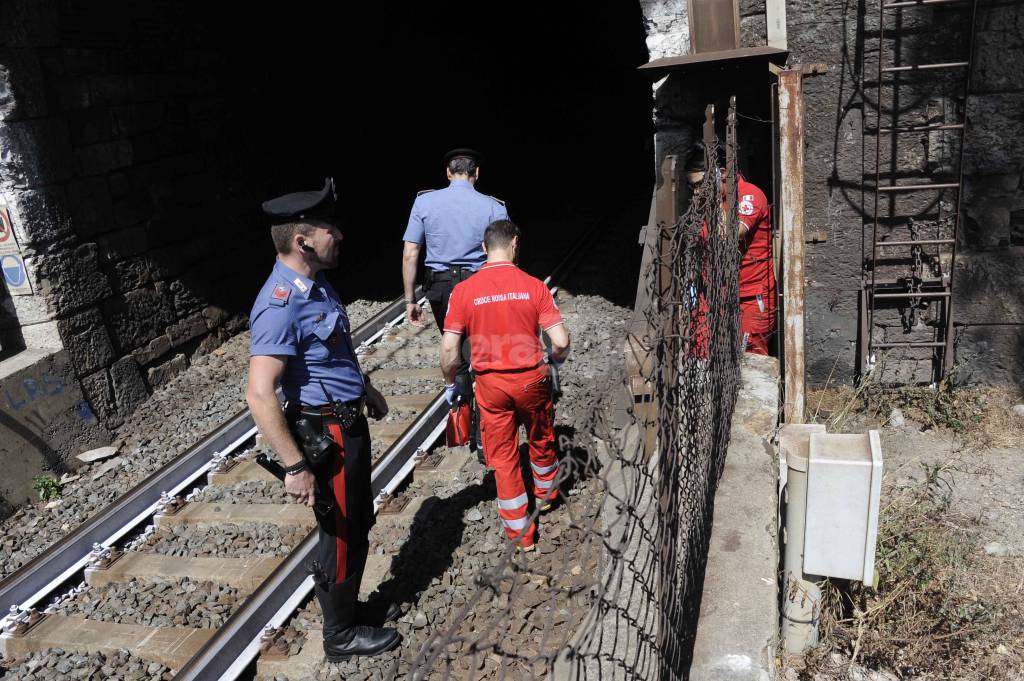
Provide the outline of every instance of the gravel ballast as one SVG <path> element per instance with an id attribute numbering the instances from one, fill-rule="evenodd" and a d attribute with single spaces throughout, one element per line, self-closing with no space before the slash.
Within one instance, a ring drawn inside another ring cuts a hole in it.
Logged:
<path id="1" fill-rule="evenodd" d="M 250 334 L 246 331 L 230 339 L 209 354 L 193 357 L 190 367 L 163 385 L 119 427 L 115 436 L 121 447 L 116 457 L 79 466 L 63 486 L 61 499 L 51 507 L 40 504 L 21 508 L 0 523 L 0 578 L 6 577 L 176 456 L 182 453 L 229 418 L 245 408 L 244 398 Z M 352 327 L 356 327 L 387 306 L 388 301 L 355 301 L 347 305 Z"/>
<path id="2" fill-rule="evenodd" d="M 58 613 L 110 622 L 136 624 L 151 626 L 183 626 L 201 628 L 216 628 L 223 624 L 243 598 L 238 589 L 209 582 L 198 582 L 183 578 L 175 582 L 132 580 L 126 583 L 112 584 L 86 590 L 57 608 Z"/>
<path id="3" fill-rule="evenodd" d="M 284 556 L 308 535 L 310 529 L 293 526 L 280 527 L 269 523 L 242 523 L 211 526 L 201 526 L 181 525 L 157 528 L 146 540 L 141 550 L 173 556 L 213 557 Z"/>
<path id="4" fill-rule="evenodd" d="M 173 678 L 172 670 L 159 663 L 145 661 L 123 650 L 109 655 L 98 653 L 86 655 L 65 651 L 61 649 L 51 649 L 32 655 L 26 660 L 8 669 L 2 679 L 11 679 L 47 681 L 65 681 L 69 679 L 114 679 L 126 681 L 168 681 Z"/>

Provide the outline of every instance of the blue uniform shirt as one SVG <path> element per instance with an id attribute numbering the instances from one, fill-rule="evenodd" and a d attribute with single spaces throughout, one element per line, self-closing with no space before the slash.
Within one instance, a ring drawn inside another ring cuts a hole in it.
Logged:
<path id="1" fill-rule="evenodd" d="M 468 266 L 476 271 L 486 260 L 481 245 L 486 227 L 495 220 L 509 218 L 503 203 L 495 198 L 477 192 L 471 183 L 465 180 L 453 180 L 448 187 L 440 190 L 421 192 L 415 199 L 403 240 L 426 246 L 425 265 L 432 270 L 442 271 L 453 265 Z"/>
<path id="2" fill-rule="evenodd" d="M 257 297 L 250 315 L 251 337 L 251 356 L 265 355 L 288 357 L 281 383 L 286 400 L 307 405 L 322 405 L 331 400 L 349 401 L 362 397 L 364 390 L 362 375 L 351 341 L 349 318 L 339 298 L 322 273 L 313 280 L 298 274 L 277 260 L 272 272 Z M 330 399 L 324 394 L 325 387 Z"/>

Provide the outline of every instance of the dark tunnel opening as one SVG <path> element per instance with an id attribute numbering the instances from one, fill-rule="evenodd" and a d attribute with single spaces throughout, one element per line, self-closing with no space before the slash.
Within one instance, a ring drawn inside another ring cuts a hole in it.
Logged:
<path id="1" fill-rule="evenodd" d="M 446 186 L 441 157 L 447 149 L 469 145 L 485 153 L 478 189 L 506 201 L 511 217 L 524 229 L 524 267 L 534 269 L 554 266 L 551 250 L 564 250 L 563 240 L 551 238 L 550 229 L 578 230 L 582 223 L 615 213 L 633 201 L 644 205 L 628 224 L 633 230 L 643 222 L 652 181 L 653 152 L 650 83 L 634 70 L 647 59 L 640 4 L 567 2 L 550 5 L 521 5 L 497 16 L 481 6 L 421 2 L 385 22 L 379 10 L 354 3 L 323 8 L 302 2 L 283 15 L 277 8 L 258 10 L 241 19 L 229 13 L 210 20 L 209 37 L 225 36 L 225 82 L 231 83 L 229 128 L 237 146 L 253 151 L 250 173 L 264 195 L 316 186 L 326 174 L 336 177 L 346 241 L 342 267 L 335 275 L 346 297 L 395 297 L 399 292 L 399 252 L 408 213 L 417 191 Z M 624 259 L 624 267 L 638 268 L 638 253 Z"/>
<path id="2" fill-rule="evenodd" d="M 393 299 L 401 294 L 400 253 L 408 215 L 417 192 L 446 186 L 442 156 L 449 148 L 471 146 L 485 153 L 478 190 L 503 200 L 524 234 L 521 264 L 531 275 L 547 276 L 580 234 L 594 227 L 615 260 L 615 276 L 587 276 L 575 293 L 598 293 L 621 305 L 631 305 L 642 255 L 636 234 L 647 218 L 654 171 L 651 81 L 635 69 L 648 60 L 641 4 L 565 2 L 549 6 L 525 5 L 498 15 L 478 7 L 424 2 L 391 14 L 365 4 L 299 2 L 244 11 L 192 0 L 116 1 L 99 6 L 54 0 L 5 4 L 5 23 L 16 28 L 0 38 L 0 184 L 36 287 L 22 299 L 0 298 L 0 355 L 12 355 L 27 347 L 65 347 L 86 399 L 103 422 L 115 425 L 199 352 L 209 352 L 241 329 L 275 257 L 260 202 L 282 193 L 319 188 L 327 175 L 336 178 L 345 244 L 339 268 L 330 276 L 344 299 Z"/>

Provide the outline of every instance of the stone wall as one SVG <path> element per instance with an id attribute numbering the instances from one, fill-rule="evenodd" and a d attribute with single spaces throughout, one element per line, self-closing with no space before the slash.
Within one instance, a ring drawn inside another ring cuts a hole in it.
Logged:
<path id="1" fill-rule="evenodd" d="M 192 352 L 210 350 L 245 322 L 237 313 L 246 309 L 254 288 L 243 268 L 252 258 L 253 239 L 242 230 L 251 229 L 256 201 L 247 191 L 243 160 L 232 147 L 224 97 L 230 86 L 215 36 L 205 33 L 200 14 L 183 2 L 105 3 L 102 7 L 51 0 L 18 0 L 5 3 L 5 34 L 0 40 L 0 191 L 8 205 L 36 295 L 4 300 L 0 324 L 19 329 L 25 347 L 65 347 L 72 369 L 97 414 L 109 425 L 117 425 L 155 387 L 185 366 Z"/>
<path id="2" fill-rule="evenodd" d="M 790 64 L 825 62 L 829 73 L 805 80 L 806 114 L 805 162 L 806 228 L 826 238 L 807 245 L 808 298 L 806 311 L 808 378 L 813 382 L 852 380 L 856 369 L 858 305 L 862 266 L 862 243 L 869 238 L 874 205 L 863 185 L 874 180 L 874 138 L 863 134 L 864 124 L 875 125 L 875 93 L 861 82 L 873 78 L 877 64 L 877 6 L 807 0 L 786 2 Z M 984 3 L 979 8 L 976 59 L 968 112 L 969 125 L 963 214 L 954 275 L 958 381 L 1016 383 L 1024 373 L 1024 299 L 1017 293 L 1024 285 L 1024 185 L 1022 181 L 1024 117 L 1024 5 Z M 964 10 L 920 8 L 903 12 L 904 39 L 885 44 L 889 58 L 897 48 L 903 63 L 953 60 L 956 45 L 964 44 Z M 694 111 L 708 95 L 696 92 L 707 84 L 673 75 L 655 89 L 658 161 L 667 153 L 679 153 L 697 134 Z M 957 142 L 956 134 L 901 135 L 895 148 L 882 145 L 883 183 L 892 168 L 924 170 L 923 181 L 939 181 L 954 164 Z M 885 90 L 887 103 L 898 94 L 901 125 L 959 118 L 962 106 L 952 79 L 932 78 L 915 87 L 908 77 L 896 92 Z M 686 1 L 643 3 L 653 58 L 687 52 Z M 890 352 L 881 363 L 883 380 L 902 382 L 930 381 L 929 350 Z M 905 334 L 898 309 L 881 310 L 876 318 L 876 338 L 894 341 L 930 340 L 939 306 L 919 315 L 918 325 Z M 893 214 L 923 212 L 925 233 L 955 210 L 955 193 L 901 196 Z M 764 2 L 746 0 L 740 3 L 742 45 L 765 45 Z M 884 251 L 879 280 L 905 275 L 910 262 L 907 249 Z M 882 228 L 881 239 L 909 238 L 906 220 Z M 736 80 L 722 79 L 717 95 L 739 88 Z M 749 130 L 758 122 L 740 118 L 740 127 Z M 883 125 L 892 121 L 891 108 L 883 112 Z"/>
<path id="3" fill-rule="evenodd" d="M 0 479 L 0 517 L 6 517 L 11 509 L 28 501 L 34 477 L 43 474 L 55 477 L 78 463 L 73 457 L 82 451 L 109 443 L 110 435 L 98 420 L 83 397 L 66 352 L 62 351 L 28 350 L 0 362 L 0 451 L 4 474 Z"/>

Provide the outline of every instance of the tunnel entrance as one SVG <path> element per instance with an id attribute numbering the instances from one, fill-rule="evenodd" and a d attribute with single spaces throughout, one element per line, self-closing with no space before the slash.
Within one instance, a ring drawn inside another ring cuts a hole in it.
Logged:
<path id="1" fill-rule="evenodd" d="M 441 156 L 447 149 L 469 145 L 485 153 L 478 189 L 506 201 L 511 217 L 523 227 L 526 255 L 542 247 L 552 221 L 613 212 L 638 195 L 649 194 L 652 183 L 653 153 L 650 84 L 634 70 L 648 57 L 639 3 L 561 3 L 521 6 L 497 16 L 484 6 L 421 2 L 393 16 L 357 3 L 335 4 L 331 9 L 294 7 L 283 17 L 278 7 L 245 17 L 221 16 L 213 35 L 231 36 L 223 47 L 232 79 L 232 128 L 241 145 L 254 142 L 254 170 L 270 193 L 312 186 L 328 173 L 337 179 L 346 232 L 348 275 L 371 254 L 386 274 L 375 288 L 362 272 L 356 279 L 341 272 L 346 296 L 397 294 L 400 241 L 416 191 L 446 186 Z"/>
<path id="2" fill-rule="evenodd" d="M 621 272 L 602 278 L 613 289 L 636 279 L 640 257 L 636 233 L 646 219 L 654 169 L 651 83 L 635 70 L 648 60 L 641 4 L 564 2 L 548 6 L 520 6 L 503 14 L 438 1 L 390 10 L 361 3 L 296 2 L 238 10 L 193 0 L 114 1 L 97 7 L 43 0 L 13 5 L 9 23 L 19 28 L 0 38 L 0 196 L 8 207 L 33 290 L 0 297 L 0 353 L 43 348 L 67 355 L 67 380 L 81 384 L 85 399 L 101 422 L 115 427 L 153 390 L 241 329 L 275 257 L 259 202 L 282 193 L 320 187 L 325 175 L 337 178 L 346 248 L 333 279 L 345 302 L 360 298 L 391 299 L 401 294 L 400 242 L 416 192 L 446 186 L 441 155 L 453 147 L 472 146 L 486 154 L 478 189 L 503 200 L 524 233 L 522 263 L 531 274 L 546 275 L 572 242 L 566 237 L 594 224 L 622 238 Z M 630 286 L 617 301 L 631 303 Z"/>

